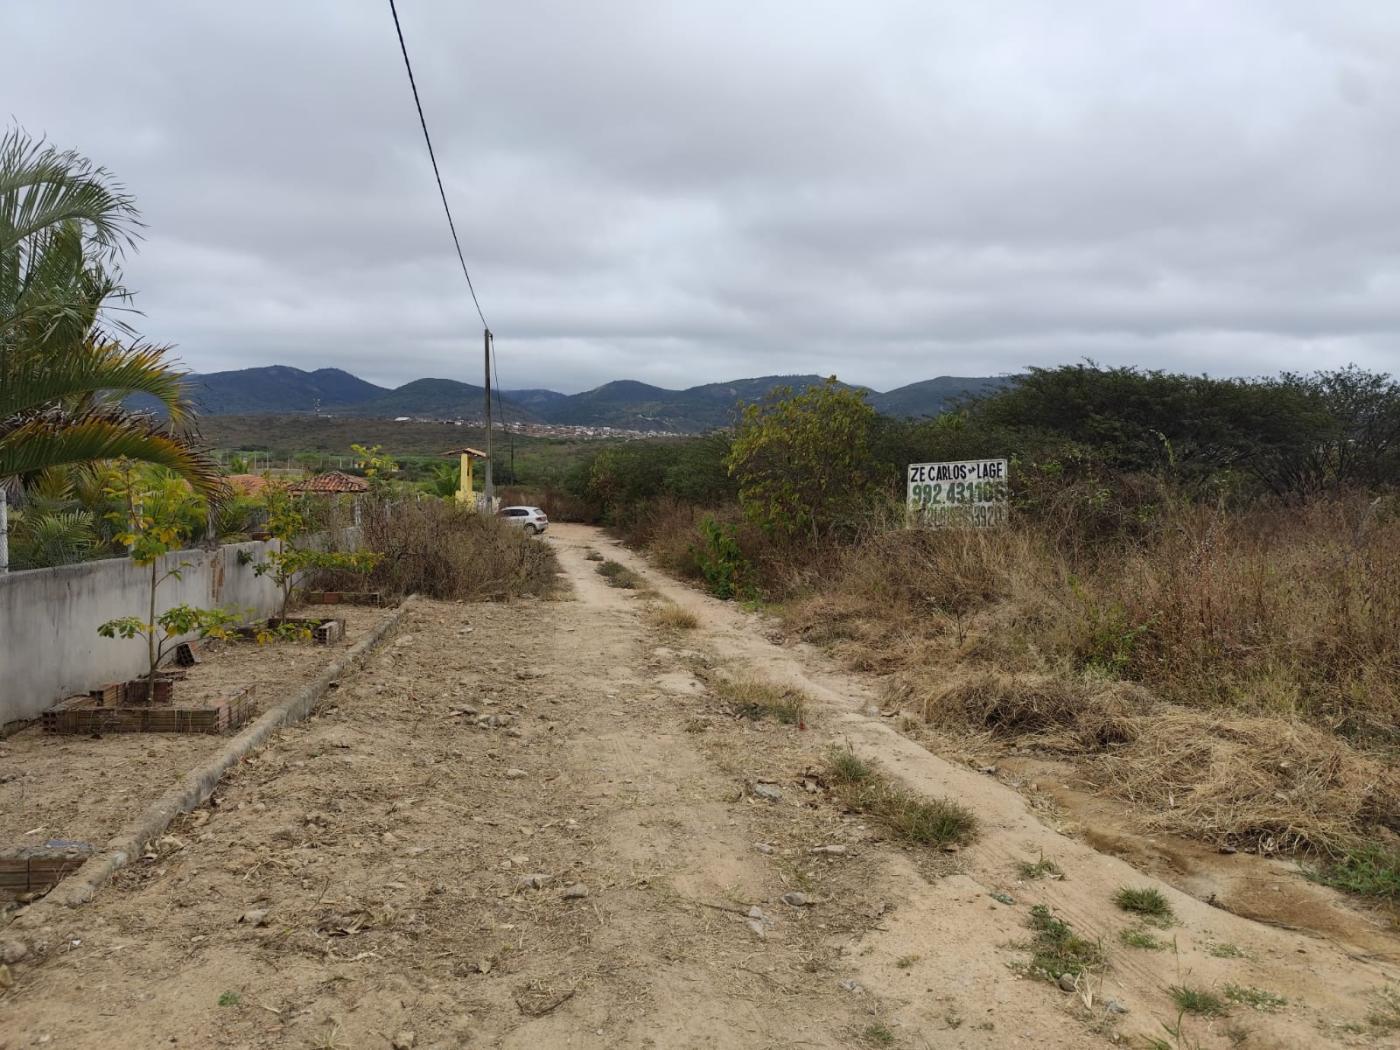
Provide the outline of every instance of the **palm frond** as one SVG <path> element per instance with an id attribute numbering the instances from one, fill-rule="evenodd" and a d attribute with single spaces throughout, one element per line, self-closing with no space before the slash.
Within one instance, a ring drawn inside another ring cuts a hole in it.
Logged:
<path id="1" fill-rule="evenodd" d="M 75 497 L 76 491 L 74 469 L 67 467 L 52 467 L 27 480 L 24 496 L 28 506 L 50 510 L 63 510 L 70 509 Z"/>
<path id="2" fill-rule="evenodd" d="M 164 406 L 172 425 L 181 426 L 188 420 L 191 410 L 182 372 L 172 368 L 164 359 L 170 348 L 141 343 L 130 347 L 110 342 L 87 342 L 63 355 L 16 352 L 0 377 L 0 434 L 6 429 L 3 420 L 37 412 L 50 405 L 110 392 L 119 394 L 144 393 L 159 399 Z"/>
<path id="3" fill-rule="evenodd" d="M 0 483 L 33 485 L 39 472 L 124 457 L 168 467 L 185 477 L 197 491 L 217 502 L 223 495 L 218 467 L 183 431 L 193 417 L 180 372 L 164 359 L 168 348 L 115 338 L 112 331 L 131 332 L 128 326 L 107 316 L 113 302 L 128 298 L 116 266 L 123 250 L 133 245 L 142 226 L 132 198 L 110 173 L 79 154 L 61 150 L 16 128 L 0 135 Z M 168 427 L 122 407 L 120 398 L 133 393 L 148 394 L 162 403 L 169 417 Z"/>
<path id="4" fill-rule="evenodd" d="M 38 568 L 68 564 L 86 559 L 98 545 L 99 538 L 94 528 L 93 514 L 83 510 L 40 512 L 27 510 L 15 513 L 11 528 L 14 560 L 16 568 Z"/>
<path id="5" fill-rule="evenodd" d="M 0 434 L 0 478 L 18 475 L 29 475 L 52 467 L 122 458 L 168 467 L 189 481 L 194 490 L 216 503 L 226 497 L 226 486 L 217 463 L 204 450 L 166 432 L 154 420 L 110 406 L 102 406 L 76 418 L 56 411 L 31 417 Z"/>
<path id="6" fill-rule="evenodd" d="M 22 267 L 16 251 L 12 260 L 0 253 L 0 346 L 23 344 L 43 350 L 62 349 L 93 335 L 101 318 L 120 334 L 131 334 L 130 325 L 110 314 L 131 298 L 112 262 L 94 258 L 77 221 L 63 223 L 44 238 L 36 238 L 26 245 Z"/>
<path id="7" fill-rule="evenodd" d="M 73 151 L 64 151 L 15 127 L 0 137 L 0 256 L 19 249 L 21 244 L 69 220 L 81 222 L 90 241 L 105 255 L 114 256 L 135 243 L 141 226 L 134 199 L 108 170 Z"/>

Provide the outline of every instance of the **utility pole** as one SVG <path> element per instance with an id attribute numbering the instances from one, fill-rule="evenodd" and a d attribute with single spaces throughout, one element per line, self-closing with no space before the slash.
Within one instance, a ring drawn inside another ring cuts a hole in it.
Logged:
<path id="1" fill-rule="evenodd" d="M 484 493 L 486 513 L 494 513 L 494 489 L 492 459 L 493 455 L 492 434 L 491 387 L 491 370 L 492 334 L 487 327 L 484 331 L 484 346 L 485 372 L 484 393 L 486 428 L 486 455 L 484 479 Z"/>
<path id="2" fill-rule="evenodd" d="M 0 574 L 8 573 L 9 569 L 8 520 L 8 495 L 4 484 L 0 482 Z"/>

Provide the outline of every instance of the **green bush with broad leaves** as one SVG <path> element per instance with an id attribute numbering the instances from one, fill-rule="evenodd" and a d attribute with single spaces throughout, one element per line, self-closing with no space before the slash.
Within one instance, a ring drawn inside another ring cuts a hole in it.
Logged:
<path id="1" fill-rule="evenodd" d="M 696 562 L 711 592 L 717 597 L 727 600 L 741 597 L 753 589 L 749 582 L 750 566 L 740 546 L 734 526 L 721 523 L 707 515 L 698 525 L 702 541 L 694 550 Z"/>

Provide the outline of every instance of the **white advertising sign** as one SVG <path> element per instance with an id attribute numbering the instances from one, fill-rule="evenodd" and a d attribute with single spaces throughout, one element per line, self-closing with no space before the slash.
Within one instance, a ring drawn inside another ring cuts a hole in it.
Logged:
<path id="1" fill-rule="evenodd" d="M 954 462 L 911 464 L 908 468 L 908 506 L 912 525 L 930 527 L 994 527 L 1006 524 L 1009 504 L 1009 485 L 1006 459 L 989 459 Z"/>

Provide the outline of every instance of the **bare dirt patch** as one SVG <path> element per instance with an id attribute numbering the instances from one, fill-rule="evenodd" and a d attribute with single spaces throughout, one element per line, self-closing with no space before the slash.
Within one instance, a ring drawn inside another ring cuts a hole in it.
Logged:
<path id="1" fill-rule="evenodd" d="M 163 733 L 111 734 L 98 738 L 44 734 L 36 724 L 0 742 L 0 842 L 8 846 L 39 844 L 50 839 L 72 839 L 101 847 L 147 804 L 206 756 L 221 748 L 226 736 Z M 251 642 L 214 642 L 201 649 L 202 658 L 175 687 L 175 705 L 192 706 L 222 698 L 248 684 L 254 684 L 258 712 L 285 700 L 363 636 L 366 630 L 389 611 L 338 606 L 334 614 L 347 620 L 345 639 L 332 645 L 276 642 L 261 646 Z"/>

